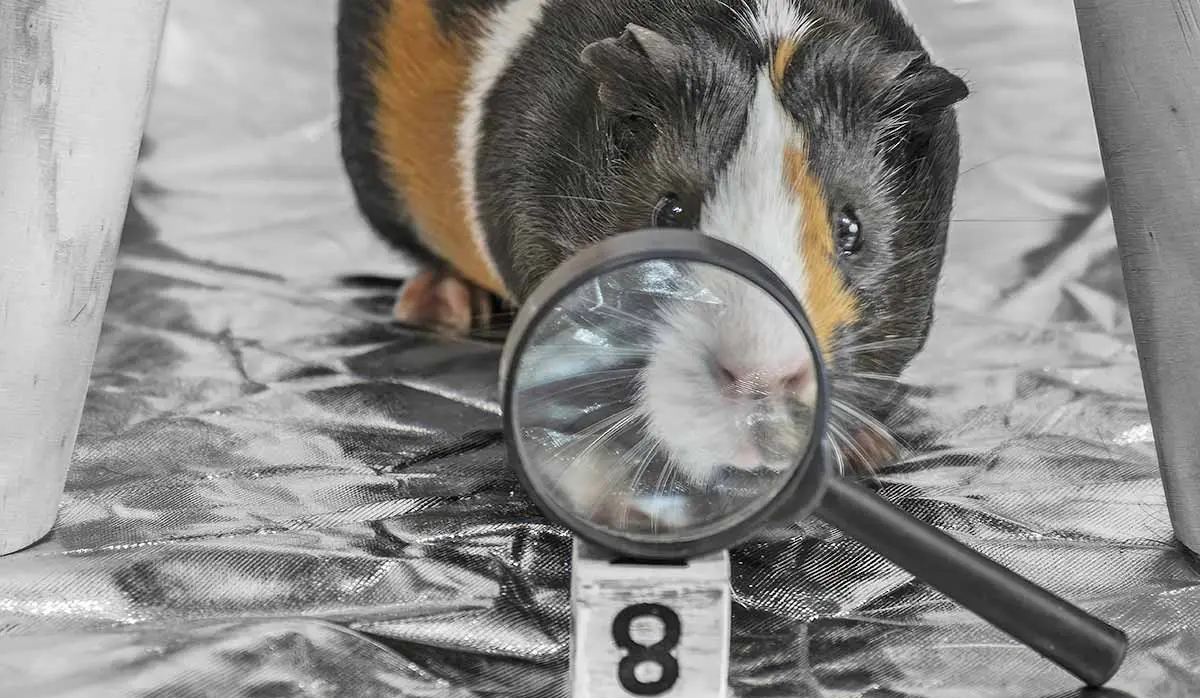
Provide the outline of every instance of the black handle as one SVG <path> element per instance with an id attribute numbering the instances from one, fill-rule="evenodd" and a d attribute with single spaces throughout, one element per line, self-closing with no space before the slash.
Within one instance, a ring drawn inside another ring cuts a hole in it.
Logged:
<path id="1" fill-rule="evenodd" d="M 1089 688 L 1100 687 L 1113 677 L 1125 657 L 1128 642 L 1126 634 L 962 544 L 940 530 L 922 522 L 869 491 L 842 478 L 833 475 L 815 515 L 886 558 L 1085 682 Z"/>

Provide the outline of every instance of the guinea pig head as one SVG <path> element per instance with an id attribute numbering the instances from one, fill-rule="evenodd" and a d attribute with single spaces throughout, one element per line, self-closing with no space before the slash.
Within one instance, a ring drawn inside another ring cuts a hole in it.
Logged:
<path id="1" fill-rule="evenodd" d="M 968 94 L 964 81 L 933 63 L 923 51 L 900 51 L 879 35 L 827 21 L 795 21 L 787 32 L 772 32 L 772 24 L 745 19 L 700 29 L 655 31 L 631 24 L 622 34 L 589 44 L 580 57 L 590 81 L 602 155 L 575 197 L 586 201 L 568 215 L 591 220 L 590 226 L 565 224 L 560 247 L 579 247 L 590 237 L 651 226 L 692 228 L 743 247 L 771 267 L 800 300 L 812 324 L 830 383 L 832 440 L 843 466 L 869 467 L 861 435 L 879 435 L 901 371 L 923 345 L 929 329 L 959 165 L 958 138 L 952 106 Z M 814 397 L 812 356 L 783 311 L 757 289 L 716 275 L 705 279 L 725 302 L 719 312 L 690 303 L 666 308 L 640 386 L 648 431 L 671 451 L 682 471 L 701 479 L 723 464 L 739 468 L 786 467 L 801 450 L 791 425 Z"/>

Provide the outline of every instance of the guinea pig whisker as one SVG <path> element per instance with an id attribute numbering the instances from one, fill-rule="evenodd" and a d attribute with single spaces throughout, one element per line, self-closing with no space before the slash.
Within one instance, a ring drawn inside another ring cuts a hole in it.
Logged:
<path id="1" fill-rule="evenodd" d="M 630 424 L 642 417 L 640 410 L 630 408 L 620 412 L 602 421 L 601 424 L 609 422 L 600 434 L 589 442 L 571 461 L 554 481 L 556 486 L 578 465 L 582 462 L 592 462 L 591 457 L 596 451 L 602 448 L 617 434 Z M 604 489 L 611 487 L 611 480 L 623 474 L 619 470 L 615 474 L 606 479 Z M 571 447 L 573 443 L 551 452 L 550 457 L 554 456 Z"/>
<path id="2" fill-rule="evenodd" d="M 562 345 L 547 344 L 537 346 L 540 351 L 553 352 L 554 361 L 568 360 L 579 361 L 593 365 L 588 367 L 580 366 L 579 368 L 589 373 L 602 373 L 609 370 L 619 370 L 641 368 L 652 354 L 648 349 L 614 347 L 610 349 L 606 347 L 584 348 L 573 345 Z M 606 368 L 614 359 L 621 360 L 617 368 Z"/>
<path id="3" fill-rule="evenodd" d="M 831 420 L 836 422 L 839 415 L 847 415 L 865 428 L 858 431 L 859 435 L 868 436 L 868 442 L 877 447 L 881 443 L 887 446 L 886 451 L 898 455 L 902 450 L 898 441 L 888 428 L 877 419 L 863 412 L 853 405 L 835 399 L 831 401 L 835 418 Z M 864 467 L 873 469 L 873 458 L 859 448 L 859 439 L 854 440 L 856 455 L 860 456 L 859 462 Z"/>
<path id="4" fill-rule="evenodd" d="M 645 348 L 610 346 L 600 346 L 588 347 L 575 344 L 543 343 L 537 343 L 537 349 L 555 349 L 555 357 L 564 355 L 579 356 L 591 356 L 600 354 L 607 358 L 611 356 L 637 358 L 651 356 L 650 349 Z"/>
<path id="5" fill-rule="evenodd" d="M 844 374 L 847 378 L 861 379 L 879 382 L 896 383 L 900 382 L 899 378 L 891 375 L 869 372 L 855 371 Z"/>
<path id="6" fill-rule="evenodd" d="M 617 468 L 607 468 L 604 476 L 599 482 L 598 491 L 609 495 L 622 493 L 613 491 L 630 471 L 638 466 L 629 459 L 645 439 L 644 438 L 634 448 L 627 451 L 619 459 Z M 636 479 L 628 482 L 629 487 L 625 490 L 623 499 L 628 503 L 637 493 L 633 486 Z M 627 522 L 629 517 L 629 505 L 626 503 L 624 515 Z M 642 461 L 646 461 L 653 454 L 653 450 L 642 457 Z M 599 497 L 595 501 L 602 501 Z"/>
<path id="7" fill-rule="evenodd" d="M 893 437 L 885 425 L 877 419 L 863 412 L 855 406 L 838 399 L 832 399 L 831 406 L 835 412 L 840 412 L 854 418 L 868 429 L 890 441 L 894 441 Z"/>
<path id="8" fill-rule="evenodd" d="M 642 416 L 640 410 L 635 407 L 627 407 L 603 418 L 576 433 L 571 442 L 550 451 L 549 455 L 553 457 L 563 454 L 568 450 L 576 447 L 581 440 L 589 441 L 577 458 L 583 457 L 604 444 L 623 428 Z"/>
<path id="9" fill-rule="evenodd" d="M 855 439 L 853 439 L 835 423 L 831 420 L 828 427 L 835 443 L 839 442 L 853 451 L 854 454 L 858 457 L 859 461 L 864 463 L 869 462 L 869 457 L 861 448 Z M 844 459 L 839 459 L 839 470 L 841 474 L 845 474 L 845 468 Z"/>
<path id="10" fill-rule="evenodd" d="M 997 217 L 993 218 L 949 218 L 950 223 L 990 224 L 995 223 L 1041 223 L 1058 222 L 1062 218 L 1044 217 Z M 905 218 L 902 222 L 908 224 L 935 224 L 941 222 L 941 219 L 912 218 Z M 925 254 L 934 255 L 938 253 L 937 249 L 922 250 Z"/>
<path id="11" fill-rule="evenodd" d="M 839 475 L 845 475 L 846 469 L 846 460 L 845 455 L 839 441 L 837 434 L 831 432 L 830 446 L 834 457 L 834 463 Z"/>
<path id="12" fill-rule="evenodd" d="M 654 496 L 661 497 L 665 495 L 669 484 L 674 484 L 678 472 L 678 468 L 674 458 L 667 458 L 665 463 L 656 481 L 654 492 Z M 657 526 L 655 526 L 655 532 L 657 532 Z"/>
<path id="13" fill-rule="evenodd" d="M 1006 158 L 1010 158 L 1018 154 L 1015 152 L 1009 152 L 983 161 L 963 170 L 959 174 L 960 178 L 964 177 L 977 171 L 990 166 Z"/>
<path id="14" fill-rule="evenodd" d="M 883 349 L 905 348 L 920 344 L 921 340 L 917 338 L 900 338 L 892 338 L 860 344 L 851 344 L 845 347 L 839 348 L 839 353 L 849 356 L 853 356 L 865 353 L 877 351 Z"/>
<path id="15" fill-rule="evenodd" d="M 630 483 L 631 489 L 636 492 L 641 492 L 640 482 L 649 470 L 653 462 L 657 444 L 656 440 L 648 434 L 644 434 L 640 440 L 629 450 L 628 455 L 637 454 L 639 462 Z"/>
<path id="16" fill-rule="evenodd" d="M 1025 223 L 1060 222 L 1062 218 L 1044 217 L 1013 217 L 1011 218 L 959 218 L 951 219 L 951 222 L 958 223 Z"/>
<path id="17" fill-rule="evenodd" d="M 595 517 L 596 509 L 603 504 L 606 498 L 616 495 L 618 499 L 626 502 L 624 509 L 624 519 L 628 521 L 629 507 L 628 502 L 632 499 L 633 491 L 625 491 L 623 498 L 620 492 L 614 492 L 614 488 L 618 483 L 633 466 L 632 462 L 625 465 L 623 457 L 623 467 L 609 469 L 598 482 L 595 491 L 603 494 L 594 497 L 588 515 Z"/>
<path id="18" fill-rule="evenodd" d="M 852 401 L 857 404 L 865 405 L 876 404 L 889 404 L 889 398 L 894 399 L 894 395 L 890 395 L 881 391 L 863 390 L 857 390 L 853 391 L 842 391 L 841 395 L 846 395 L 847 401 Z M 833 413 L 829 417 L 833 419 L 840 419 L 844 424 L 853 421 L 857 421 L 850 418 L 842 412 L 832 408 L 832 403 L 830 406 Z"/>
<path id="19" fill-rule="evenodd" d="M 629 519 L 635 494 L 640 493 L 641 489 L 638 485 L 653 461 L 654 451 L 654 445 L 653 440 L 645 434 L 625 456 L 630 457 L 636 457 L 639 461 L 633 476 L 629 481 L 630 496 L 623 498 L 624 504 L 621 521 L 621 529 L 629 530 Z M 623 467 L 621 472 L 627 472 L 629 468 Z M 625 457 L 621 460 L 624 464 Z"/>
<path id="20" fill-rule="evenodd" d="M 654 318 L 649 318 L 606 305 L 600 305 L 587 309 L 595 319 L 589 318 L 589 323 L 598 324 L 598 320 L 608 318 L 622 321 L 636 328 L 653 328 L 659 326 Z"/>
<path id="21" fill-rule="evenodd" d="M 884 400 L 891 394 L 893 389 L 882 387 L 877 383 L 858 383 L 839 379 L 836 385 L 835 392 L 842 394 L 847 394 L 864 398 L 864 401 Z"/>
<path id="22" fill-rule="evenodd" d="M 896 388 L 879 382 L 859 382 L 851 380 L 838 380 L 833 389 L 833 394 L 839 396 L 845 396 L 849 398 L 858 398 L 853 401 L 859 404 L 867 404 L 878 401 L 883 403 L 888 397 L 896 394 Z"/>
<path id="23" fill-rule="evenodd" d="M 922 336 L 913 334 L 885 334 L 883 339 L 871 339 L 871 335 L 881 330 L 887 332 L 886 324 L 895 319 L 889 315 L 883 315 L 878 318 L 878 324 L 862 325 L 854 335 L 856 341 L 847 342 L 850 346 L 845 347 L 845 351 L 850 351 L 866 349 L 918 348 L 925 341 Z"/>
<path id="24" fill-rule="evenodd" d="M 533 406 L 542 405 L 556 401 L 555 398 L 570 393 L 577 393 L 580 389 L 600 386 L 612 383 L 626 382 L 631 377 L 636 375 L 640 372 L 641 368 L 631 368 L 629 369 L 606 369 L 590 372 L 588 379 L 575 379 L 567 381 L 562 381 L 564 387 L 543 391 L 533 391 L 533 397 L 522 400 L 526 405 Z"/>

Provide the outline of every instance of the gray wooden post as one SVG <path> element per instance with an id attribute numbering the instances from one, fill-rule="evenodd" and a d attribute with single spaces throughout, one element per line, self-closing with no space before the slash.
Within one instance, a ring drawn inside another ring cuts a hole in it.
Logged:
<path id="1" fill-rule="evenodd" d="M 80 421 L 129 196 L 163 30 L 167 0 L 0 0 L 0 556 L 28 546 L 53 528 Z"/>
<path id="2" fill-rule="evenodd" d="M 1200 551 L 1200 0 L 1074 0 L 1133 327 L 1170 515 L 1177 537 L 1192 550 Z"/>

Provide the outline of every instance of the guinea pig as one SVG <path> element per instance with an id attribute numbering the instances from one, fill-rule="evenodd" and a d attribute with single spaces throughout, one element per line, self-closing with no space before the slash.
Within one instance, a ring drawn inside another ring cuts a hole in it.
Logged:
<path id="1" fill-rule="evenodd" d="M 895 404 L 901 372 L 926 343 L 960 167 L 955 105 L 969 95 L 965 81 L 934 62 L 900 9 L 882 0 L 341 0 L 337 32 L 342 156 L 359 208 L 373 229 L 419 265 L 397 295 L 394 314 L 402 322 L 466 331 L 492 321 L 501 307 L 518 307 L 544 277 L 572 253 L 607 236 L 650 227 L 687 228 L 734 243 L 760 258 L 790 285 L 811 320 L 830 381 L 832 447 L 843 470 L 868 471 L 896 449 L 882 422 Z M 718 461 L 747 462 L 746 436 L 713 427 L 733 406 L 762 397 L 731 386 L 783 397 L 811 392 L 814 372 L 802 347 L 780 335 L 778 318 L 751 302 L 720 324 L 687 317 L 666 329 L 643 375 L 643 409 L 653 433 L 697 459 L 697 478 Z"/>

